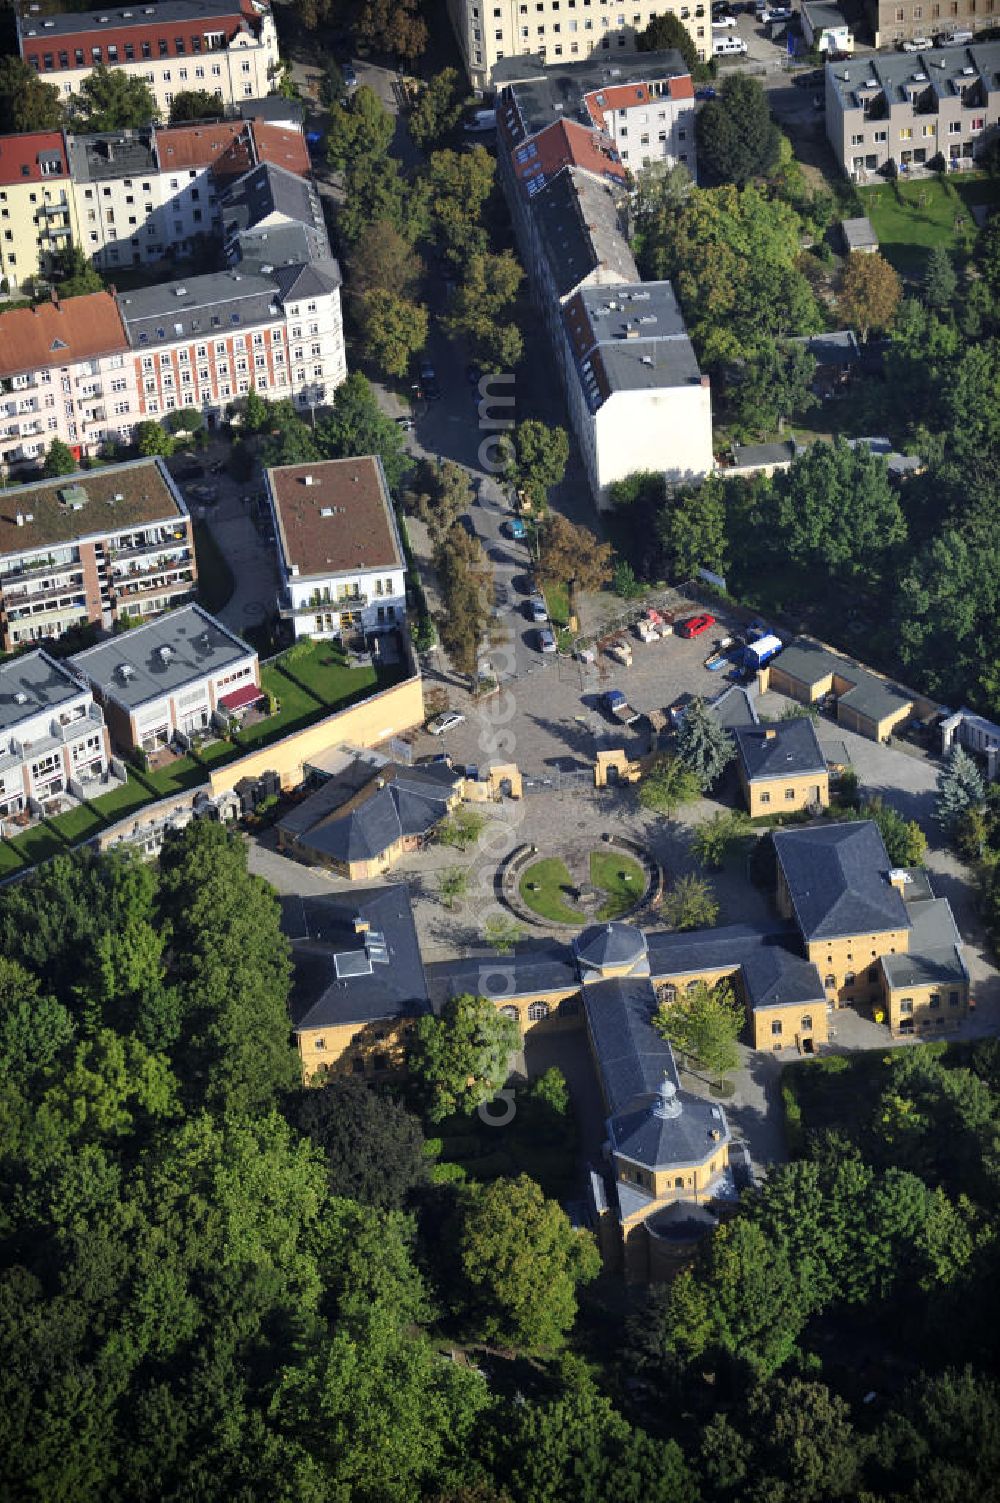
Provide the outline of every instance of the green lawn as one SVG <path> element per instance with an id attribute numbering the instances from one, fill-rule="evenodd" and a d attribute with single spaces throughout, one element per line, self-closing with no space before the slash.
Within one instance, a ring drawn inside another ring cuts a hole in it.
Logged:
<path id="1" fill-rule="evenodd" d="M 212 614 L 216 614 L 227 604 L 233 593 L 235 586 L 234 576 L 209 527 L 205 522 L 200 520 L 193 523 L 195 551 L 198 570 L 198 591 L 201 604 Z"/>
<path id="2" fill-rule="evenodd" d="M 998 186 L 987 177 L 976 174 L 954 178 L 933 177 L 919 181 L 890 183 L 858 190 L 879 240 L 881 253 L 905 276 L 918 277 L 923 275 L 930 249 L 939 243 L 951 249 L 964 232 L 961 220 L 974 228 L 971 206 L 998 202 Z"/>
<path id="3" fill-rule="evenodd" d="M 156 772 L 147 772 L 143 774 L 144 779 L 160 798 L 185 791 L 200 784 L 208 782 L 207 770 L 189 755 L 175 760 L 168 766 Z"/>
<path id="4" fill-rule="evenodd" d="M 65 813 L 54 817 L 47 822 L 70 845 L 75 845 L 90 838 L 105 826 L 105 820 L 97 811 L 85 803 Z"/>
<path id="5" fill-rule="evenodd" d="M 0 844 L 0 878 L 11 875 L 15 872 L 23 869 L 25 863 L 21 858 L 16 848 L 7 839 L 1 839 Z"/>
<path id="6" fill-rule="evenodd" d="M 313 695 L 290 679 L 273 664 L 267 664 L 261 667 L 261 685 L 277 699 L 279 707 L 275 714 L 241 731 L 239 743 L 241 747 L 250 748 L 278 739 L 299 726 L 321 717 L 326 711 Z"/>
<path id="7" fill-rule="evenodd" d="M 113 790 L 90 801 L 92 805 L 108 823 L 115 823 L 151 801 L 151 795 L 147 788 L 133 776 L 123 785 L 116 786 Z"/>
<path id="8" fill-rule="evenodd" d="M 53 832 L 44 825 L 38 825 L 14 838 L 11 843 L 27 864 L 36 864 L 65 851 L 67 847 Z"/>
<path id="9" fill-rule="evenodd" d="M 283 673 L 309 692 L 324 706 L 337 707 L 371 690 L 375 686 L 377 676 L 374 668 L 350 668 L 344 655 L 332 643 L 314 642 L 308 650 L 292 649 L 293 656 L 290 660 L 286 657 L 278 660 Z"/>
<path id="10" fill-rule="evenodd" d="M 228 741 L 220 739 L 196 749 L 196 758 L 199 763 L 209 769 L 224 763 L 239 755 L 239 751 Z"/>
<path id="11" fill-rule="evenodd" d="M 591 883 L 607 894 L 607 900 L 598 911 L 597 918 L 612 921 L 635 905 L 645 891 L 646 880 L 644 871 L 639 862 L 624 854 L 594 851 L 590 856 Z"/>
<path id="12" fill-rule="evenodd" d="M 519 890 L 522 901 L 534 912 L 543 918 L 554 921 L 581 924 L 582 915 L 565 901 L 564 890 L 573 885 L 564 862 L 558 857 L 540 859 L 532 864 L 521 879 Z"/>
<path id="13" fill-rule="evenodd" d="M 570 609 L 568 588 L 566 584 L 545 582 L 542 587 L 545 600 L 550 619 L 555 627 L 566 627 L 569 621 Z"/>

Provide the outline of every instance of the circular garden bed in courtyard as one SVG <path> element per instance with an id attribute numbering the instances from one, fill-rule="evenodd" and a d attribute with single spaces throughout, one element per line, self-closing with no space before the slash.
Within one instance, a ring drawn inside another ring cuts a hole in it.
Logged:
<path id="1" fill-rule="evenodd" d="M 642 905 L 649 895 L 653 881 L 651 871 L 634 856 L 610 844 L 604 848 L 586 851 L 575 859 L 539 855 L 524 866 L 518 874 L 517 893 L 520 903 L 530 914 L 547 923 L 577 927 L 597 920 L 608 921 L 622 918 Z"/>

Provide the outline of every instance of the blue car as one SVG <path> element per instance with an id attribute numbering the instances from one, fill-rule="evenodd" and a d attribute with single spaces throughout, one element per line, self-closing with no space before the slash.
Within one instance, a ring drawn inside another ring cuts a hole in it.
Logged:
<path id="1" fill-rule="evenodd" d="M 710 86 L 703 86 L 695 90 L 695 96 L 696 100 L 704 101 L 713 100 L 717 97 L 717 92 L 715 88 Z"/>
<path id="2" fill-rule="evenodd" d="M 341 68 L 341 72 L 344 84 L 348 89 L 352 89 L 356 87 L 358 82 L 356 71 L 351 63 L 344 63 Z"/>
<path id="3" fill-rule="evenodd" d="M 519 518 L 512 518 L 504 524 L 504 531 L 509 538 L 516 541 L 521 541 L 525 539 L 527 535 L 527 530 L 523 521 Z"/>

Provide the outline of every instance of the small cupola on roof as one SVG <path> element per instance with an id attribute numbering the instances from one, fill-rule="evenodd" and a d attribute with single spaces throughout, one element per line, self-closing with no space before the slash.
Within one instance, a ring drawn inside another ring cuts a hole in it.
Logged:
<path id="1" fill-rule="evenodd" d="M 665 1075 L 658 1089 L 652 1108 L 653 1115 L 662 1120 L 674 1119 L 680 1116 L 682 1111 L 682 1105 L 676 1085 L 669 1077 Z"/>
<path id="2" fill-rule="evenodd" d="M 589 926 L 574 940 L 573 947 L 581 979 L 585 981 L 625 975 L 649 975 L 649 966 L 646 939 L 641 931 L 622 921 Z"/>

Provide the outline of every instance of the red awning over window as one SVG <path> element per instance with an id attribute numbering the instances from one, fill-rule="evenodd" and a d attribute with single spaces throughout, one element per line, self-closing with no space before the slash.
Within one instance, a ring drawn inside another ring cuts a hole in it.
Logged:
<path id="1" fill-rule="evenodd" d="M 255 703 L 263 697 L 263 691 L 258 685 L 251 683 L 235 690 L 223 696 L 220 701 L 220 707 L 232 712 L 237 710 L 246 708 Z"/>

